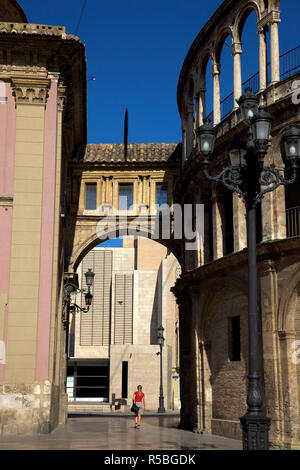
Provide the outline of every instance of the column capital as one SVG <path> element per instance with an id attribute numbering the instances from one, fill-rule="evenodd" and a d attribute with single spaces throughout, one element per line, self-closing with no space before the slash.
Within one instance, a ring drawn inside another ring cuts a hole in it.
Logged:
<path id="1" fill-rule="evenodd" d="M 270 26 L 275 23 L 280 23 L 281 21 L 280 16 L 280 12 L 275 10 L 274 10 L 265 15 L 257 24 L 258 32 L 258 34 L 261 34 L 265 32 L 266 31 L 266 27 Z"/>
<path id="2" fill-rule="evenodd" d="M 237 54 L 242 54 L 242 43 L 240 42 L 234 42 L 232 45 L 232 55 L 235 56 Z"/>
<path id="3" fill-rule="evenodd" d="M 50 89 L 51 80 L 47 78 L 26 78 L 12 77 L 11 81 L 13 92 L 15 98 L 16 104 L 42 105 L 46 105 L 48 97 L 49 87 Z"/>
<path id="4" fill-rule="evenodd" d="M 213 63 L 212 66 L 212 76 L 220 75 L 221 73 L 221 64 L 219 63 Z"/>
<path id="5" fill-rule="evenodd" d="M 293 339 L 296 337 L 296 331 L 290 330 L 278 330 L 277 332 L 279 339 L 279 340 L 284 341 L 288 339 L 288 338 Z"/>

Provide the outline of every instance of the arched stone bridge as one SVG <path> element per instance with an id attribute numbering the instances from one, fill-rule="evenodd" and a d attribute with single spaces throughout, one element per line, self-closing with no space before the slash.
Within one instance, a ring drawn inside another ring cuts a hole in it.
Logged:
<path id="1" fill-rule="evenodd" d="M 151 225 L 151 214 L 153 217 L 153 207 L 158 202 L 158 185 L 162 184 L 164 201 L 172 207 L 174 187 L 180 172 L 181 164 L 181 145 L 169 143 L 150 144 L 128 144 L 127 160 L 125 160 L 123 144 L 106 144 L 88 145 L 80 150 L 73 160 L 68 169 L 68 183 L 67 199 L 69 206 L 69 213 L 66 217 L 68 250 L 67 255 L 68 271 L 73 272 L 88 251 L 105 239 L 130 233 L 130 226 L 134 225 L 134 221 L 138 218 L 139 224 L 137 230 L 140 236 L 155 238 L 153 222 Z M 170 223 L 170 240 L 160 238 L 156 240 L 165 245 L 179 260 L 181 255 L 181 246 L 178 240 L 173 240 L 172 213 Z M 120 210 L 120 188 L 125 186 L 131 191 L 132 210 Z"/>

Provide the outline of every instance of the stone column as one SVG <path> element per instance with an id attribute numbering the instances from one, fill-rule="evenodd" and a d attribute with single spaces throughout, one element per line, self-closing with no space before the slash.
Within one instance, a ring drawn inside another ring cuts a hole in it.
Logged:
<path id="1" fill-rule="evenodd" d="M 258 32 L 259 36 L 259 77 L 260 91 L 264 91 L 267 86 L 267 48 L 266 33 L 264 29 L 260 29 Z"/>
<path id="2" fill-rule="evenodd" d="M 101 194 L 102 192 L 101 200 L 102 198 L 102 204 L 105 204 L 106 200 L 106 178 L 104 175 L 102 178 L 102 189 Z"/>
<path id="3" fill-rule="evenodd" d="M 197 93 L 195 97 L 195 113 L 194 130 L 195 130 L 199 127 L 200 119 L 200 93 Z M 195 133 L 194 136 L 195 138 Z"/>
<path id="4" fill-rule="evenodd" d="M 211 221 L 210 212 L 210 205 L 208 208 L 206 204 L 205 203 L 204 216 L 204 263 L 208 263 L 211 259 L 212 258 L 212 254 L 210 252 L 210 230 L 212 229 L 210 226 L 210 219 Z"/>
<path id="5" fill-rule="evenodd" d="M 137 200 L 138 204 L 143 204 L 143 176 L 139 176 L 138 179 L 138 196 Z"/>
<path id="6" fill-rule="evenodd" d="M 150 209 L 153 208 L 156 203 L 156 184 L 155 180 L 151 179 L 150 180 Z"/>
<path id="7" fill-rule="evenodd" d="M 112 183 L 113 189 L 112 187 L 113 194 L 113 198 L 112 203 L 115 210 L 118 210 L 118 182 L 114 179 L 113 179 Z"/>
<path id="8" fill-rule="evenodd" d="M 239 42 L 235 42 L 232 46 L 232 51 L 234 66 L 234 109 L 238 109 L 238 105 L 237 100 L 241 97 L 242 93 L 242 87 L 241 66 L 241 58 L 242 50 L 241 43 Z"/>
<path id="9" fill-rule="evenodd" d="M 221 120 L 221 115 L 220 94 L 220 64 L 216 63 L 213 63 L 212 67 L 213 85 L 213 99 L 214 121 L 214 125 L 217 125 Z"/>
<path id="10" fill-rule="evenodd" d="M 262 229 L 263 241 L 278 239 L 282 239 L 286 238 L 286 220 L 285 197 L 285 189 L 283 185 L 272 192 L 266 194 L 261 202 L 262 216 Z M 283 175 L 284 170 L 280 170 L 281 174 Z"/>
<path id="11" fill-rule="evenodd" d="M 239 197 L 237 193 L 233 193 L 233 220 L 234 242 L 234 252 L 240 251 L 247 247 L 247 239 L 246 218 L 246 210 L 245 205 L 241 198 Z"/>
<path id="12" fill-rule="evenodd" d="M 113 176 L 109 176 L 108 181 L 108 188 L 109 200 L 109 204 L 113 205 L 113 181 L 114 177 Z"/>
<path id="13" fill-rule="evenodd" d="M 285 186 L 280 186 L 274 191 L 273 195 L 273 199 L 274 223 L 274 234 L 276 239 L 285 239 L 287 234 L 286 227 L 286 216 L 285 193 Z M 284 175 L 284 169 L 281 169 L 280 172 L 283 177 Z"/>
<path id="14" fill-rule="evenodd" d="M 223 235 L 224 215 L 224 208 L 222 202 L 218 200 L 216 186 L 214 183 L 212 186 L 212 213 L 213 235 L 213 260 L 223 257 L 224 253 L 224 239 Z"/>
<path id="15" fill-rule="evenodd" d="M 202 87 L 199 91 L 199 126 L 203 125 L 205 117 L 206 117 L 206 87 Z"/>
<path id="16" fill-rule="evenodd" d="M 270 48 L 271 52 L 271 83 L 275 83 L 279 81 L 280 81 L 280 62 L 279 47 L 279 43 L 278 24 L 280 21 L 279 19 L 275 19 L 271 25 L 271 33 L 270 31 L 271 44 Z"/>
<path id="17" fill-rule="evenodd" d="M 294 439 L 297 446 L 299 443 L 299 393 L 297 379 L 297 368 L 299 368 L 299 364 L 297 365 L 293 359 L 294 347 L 294 343 L 296 339 L 296 331 L 292 330 L 286 331 L 278 331 L 279 340 L 280 358 L 281 380 L 281 396 L 282 418 L 282 433 L 280 441 L 286 448 L 293 447 Z"/>
<path id="18" fill-rule="evenodd" d="M 63 299 L 62 301 L 63 290 L 62 286 L 63 280 L 62 278 L 59 285 L 59 269 L 61 269 L 59 257 L 60 251 L 59 249 L 60 245 L 59 237 L 60 231 L 60 208 L 61 186 L 62 182 L 61 177 L 62 143 L 62 131 L 63 115 L 66 103 L 67 88 L 59 83 L 58 86 L 57 127 L 57 151 L 56 174 L 56 196 L 55 219 L 53 273 L 52 316 L 52 324 L 56 326 L 51 328 L 50 351 L 50 372 L 49 376 L 53 375 L 54 384 L 59 390 L 58 406 L 55 405 L 53 414 L 57 415 L 57 420 L 59 424 L 64 424 L 67 420 L 67 396 L 64 384 L 65 378 L 61 371 L 66 367 L 65 345 L 66 337 L 62 322 L 63 306 Z M 60 359 L 60 366 L 54 368 L 54 360 L 55 356 Z M 76 191 L 80 191 L 80 184 L 79 182 Z"/>
<path id="19" fill-rule="evenodd" d="M 186 128 L 187 124 L 186 123 L 186 118 L 184 117 L 182 117 L 182 164 L 183 166 L 187 158 L 187 145 Z"/>
<path id="20" fill-rule="evenodd" d="M 262 362 L 264 365 L 262 372 L 261 382 L 264 406 L 268 411 L 267 416 L 272 419 L 272 424 L 270 433 L 272 442 L 278 438 L 280 427 L 280 407 L 279 405 L 280 395 L 278 379 L 280 374 L 279 369 L 280 359 L 278 355 L 278 340 L 276 330 L 278 306 L 278 279 L 276 269 L 276 263 L 271 259 L 266 259 L 258 263 L 258 270 L 259 272 L 258 279 L 260 294 L 261 325 L 262 342 L 261 340 L 262 350 Z"/>
<path id="21" fill-rule="evenodd" d="M 99 192 L 98 196 L 99 198 L 99 205 L 102 205 L 104 201 L 103 200 L 103 188 L 104 184 L 103 182 L 103 178 L 102 175 L 99 179 L 99 187 L 97 188 Z"/>
<path id="22" fill-rule="evenodd" d="M 186 137 L 186 159 L 188 159 L 193 149 L 194 139 L 194 106 L 191 102 L 188 106 L 187 113 Z"/>
<path id="23" fill-rule="evenodd" d="M 133 182 L 133 205 L 136 206 L 139 202 L 138 196 L 139 180 L 137 179 L 136 178 Z"/>

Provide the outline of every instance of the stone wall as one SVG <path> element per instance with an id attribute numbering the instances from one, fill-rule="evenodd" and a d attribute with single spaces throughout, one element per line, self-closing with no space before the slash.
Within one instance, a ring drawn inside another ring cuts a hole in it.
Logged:
<path id="1" fill-rule="evenodd" d="M 156 354 L 160 350 L 159 345 L 141 345 L 112 345 L 110 359 L 110 394 L 115 393 L 117 398 L 121 398 L 122 384 L 121 380 L 122 376 L 122 361 L 128 361 L 128 404 L 130 404 L 132 396 L 136 390 L 137 385 L 142 385 L 145 394 L 146 408 L 149 410 L 157 411 L 159 404 L 158 398 L 159 396 L 160 370 L 160 356 Z M 171 404 L 171 363 L 172 359 L 171 348 L 167 346 L 163 348 L 163 385 L 165 400 L 165 408 L 170 410 Z"/>
<path id="2" fill-rule="evenodd" d="M 182 399 L 184 403 L 182 409 L 182 423 L 229 437 L 241 438 L 239 419 L 246 412 L 248 356 L 247 293 L 247 253 L 240 252 L 201 268 L 187 275 L 180 281 L 188 286 L 192 280 L 193 285 L 183 294 L 185 301 L 180 300 L 181 336 L 181 371 L 189 362 L 193 362 L 188 374 L 183 371 L 181 377 Z M 293 238 L 270 243 L 262 243 L 258 248 L 258 280 L 260 321 L 259 325 L 261 360 L 261 385 L 264 413 L 271 418 L 270 443 L 276 447 L 300 449 L 299 426 L 299 351 L 295 342 L 300 339 L 300 282 L 299 257 L 300 238 Z M 241 353 L 240 361 L 229 361 L 228 318 L 240 314 L 240 331 Z M 194 390 L 194 396 L 191 390 L 191 385 Z"/>
<path id="3" fill-rule="evenodd" d="M 11 384 L 0 385 L 0 436 L 10 434 L 19 434 L 48 433 L 51 429 L 51 401 L 52 387 L 49 381 L 37 382 L 33 384 Z"/>

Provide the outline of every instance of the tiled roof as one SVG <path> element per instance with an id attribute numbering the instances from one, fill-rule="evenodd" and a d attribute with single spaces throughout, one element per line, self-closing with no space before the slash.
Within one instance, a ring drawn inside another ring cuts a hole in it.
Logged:
<path id="1" fill-rule="evenodd" d="M 181 161 L 181 144 L 175 143 L 129 143 L 127 153 L 127 162 L 139 162 L 143 163 L 152 162 L 172 162 Z M 85 162 L 95 163 L 100 162 L 121 163 L 125 162 L 124 149 L 124 144 L 88 144 L 88 145 L 80 149 L 74 157 L 73 161 L 84 163 Z"/>

